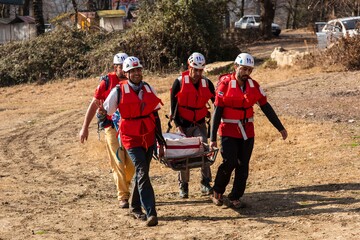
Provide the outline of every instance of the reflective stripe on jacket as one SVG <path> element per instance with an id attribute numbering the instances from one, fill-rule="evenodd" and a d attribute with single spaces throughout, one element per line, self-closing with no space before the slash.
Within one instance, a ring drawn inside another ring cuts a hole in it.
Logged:
<path id="1" fill-rule="evenodd" d="M 127 83 L 120 83 L 121 99 L 118 106 L 121 117 L 119 130 L 122 142 L 125 148 L 127 149 L 141 146 L 147 149 L 150 146 L 155 143 L 155 118 L 153 112 L 161 101 L 152 91 L 149 85 L 144 84 L 138 95 Z"/>
<path id="2" fill-rule="evenodd" d="M 228 136 L 246 139 L 254 136 L 253 118 L 254 114 L 253 106 L 256 102 L 265 97 L 265 94 L 261 91 L 258 83 L 254 80 L 250 78 L 246 81 L 242 90 L 238 82 L 234 77 L 235 76 L 230 74 L 225 76 L 221 80 L 221 84 L 227 86 L 221 90 L 223 90 L 222 103 L 223 101 L 224 108 L 222 116 L 223 121 L 220 123 L 219 130 L 219 134 L 222 136 Z"/>
<path id="3" fill-rule="evenodd" d="M 213 95 L 209 89 L 209 85 L 208 80 L 203 78 L 200 80 L 198 89 L 195 88 L 194 84 L 190 81 L 189 70 L 182 73 L 181 85 L 181 89 L 176 95 L 178 103 L 178 113 L 180 117 L 188 121 L 192 122 L 196 122 L 204 118 L 207 114 L 208 110 L 206 104 Z"/>

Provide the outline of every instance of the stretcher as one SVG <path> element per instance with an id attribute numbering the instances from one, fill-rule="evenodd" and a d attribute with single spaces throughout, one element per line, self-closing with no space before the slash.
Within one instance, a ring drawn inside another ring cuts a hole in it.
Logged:
<path id="1" fill-rule="evenodd" d="M 209 149 L 207 144 L 203 143 L 205 150 L 201 152 L 190 155 L 184 156 L 162 157 L 159 160 L 161 163 L 175 171 L 179 171 L 188 170 L 192 168 L 198 168 L 204 166 L 210 166 L 215 162 L 219 148 L 211 149 Z"/>
<path id="2" fill-rule="evenodd" d="M 163 157 L 157 158 L 161 163 L 170 168 L 176 171 L 188 170 L 192 168 L 197 168 L 205 166 L 211 166 L 215 162 L 218 152 L 219 148 L 210 149 L 208 144 L 202 142 L 200 137 L 192 137 L 188 138 L 178 133 L 166 133 L 163 134 L 166 141 L 165 153 Z"/>

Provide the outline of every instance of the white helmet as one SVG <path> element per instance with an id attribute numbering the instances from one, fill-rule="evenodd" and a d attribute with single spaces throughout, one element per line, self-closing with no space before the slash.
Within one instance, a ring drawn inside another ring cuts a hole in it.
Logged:
<path id="1" fill-rule="evenodd" d="M 240 66 L 245 66 L 253 68 L 254 66 L 254 59 L 250 54 L 246 53 L 242 53 L 238 55 L 235 60 L 235 64 L 242 65 Z"/>
<path id="2" fill-rule="evenodd" d="M 119 53 L 115 55 L 113 60 L 113 64 L 123 64 L 124 60 L 129 57 L 128 56 L 126 53 Z"/>
<path id="3" fill-rule="evenodd" d="M 193 53 L 192 53 L 188 59 L 188 62 L 189 66 L 198 69 L 204 69 L 205 67 L 206 61 L 205 63 L 205 58 L 201 53 L 195 52 Z"/>
<path id="4" fill-rule="evenodd" d="M 137 68 L 142 68 L 142 64 L 141 66 L 140 61 L 137 57 L 131 56 L 127 58 L 126 58 L 124 62 L 123 63 L 123 71 L 126 72 L 127 72 L 132 69 Z"/>

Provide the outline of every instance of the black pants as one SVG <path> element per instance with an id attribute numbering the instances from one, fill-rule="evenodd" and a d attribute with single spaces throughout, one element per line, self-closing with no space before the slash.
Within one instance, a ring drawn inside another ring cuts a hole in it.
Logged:
<path id="1" fill-rule="evenodd" d="M 213 188 L 215 192 L 223 194 L 230 180 L 232 172 L 235 168 L 235 175 L 234 180 L 233 187 L 229 196 L 229 200 L 234 200 L 238 199 L 242 197 L 245 191 L 249 170 L 249 163 L 251 156 L 254 144 L 254 138 L 250 138 L 245 141 L 239 138 L 225 137 L 221 137 L 221 153 L 223 161 L 219 167 L 216 176 L 215 180 L 215 184 Z"/>

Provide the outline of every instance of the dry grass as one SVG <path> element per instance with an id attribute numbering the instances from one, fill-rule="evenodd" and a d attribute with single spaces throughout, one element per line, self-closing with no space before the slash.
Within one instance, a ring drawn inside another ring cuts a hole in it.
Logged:
<path id="1" fill-rule="evenodd" d="M 268 121 L 259 108 L 255 107 L 255 146 L 250 165 L 250 174 L 244 200 L 250 204 L 250 208 L 239 210 L 214 206 L 207 197 L 201 196 L 199 192 L 200 170 L 191 170 L 190 185 L 190 199 L 179 201 L 178 192 L 177 173 L 156 161 L 152 161 L 150 173 L 152 183 L 156 194 L 157 208 L 160 221 L 159 226 L 149 229 L 127 215 L 127 211 L 116 207 L 115 189 L 107 160 L 103 132 L 99 143 L 97 137 L 95 120 L 90 127 L 90 136 L 85 144 L 79 143 L 78 134 L 87 108 L 98 82 L 96 78 L 77 80 L 69 79 L 43 85 L 28 85 L 0 88 L 0 171 L 1 207 L 0 234 L 2 239 L 29 239 L 41 234 L 47 239 L 93 239 L 97 238 L 116 239 L 120 231 L 124 239 L 315 239 L 332 239 L 336 236 L 345 239 L 356 239 L 359 234 L 359 191 L 360 151 L 359 110 L 356 98 L 359 92 L 353 90 L 352 95 L 333 95 L 338 92 L 357 89 L 360 73 L 319 73 L 308 70 L 289 69 L 273 70 L 258 68 L 254 73 L 254 77 L 264 87 L 268 89 L 269 99 L 289 132 L 289 138 L 284 142 L 277 131 Z M 306 107 L 312 107 L 309 101 L 299 101 L 309 89 L 309 81 L 315 94 L 305 95 L 313 101 L 316 114 L 327 113 L 337 101 L 353 101 L 341 107 L 339 115 L 349 115 L 349 111 L 354 112 L 355 123 L 336 122 L 329 118 L 303 117 Z M 146 75 L 144 79 L 154 86 L 165 105 L 160 111 L 163 129 L 167 128 L 165 116 L 170 111 L 169 90 L 177 74 L 165 76 Z M 222 159 L 219 154 L 217 161 L 212 167 L 213 178 Z M 296 112 L 286 107 L 287 102 Z M 208 76 L 214 81 L 216 76 Z M 315 104 L 323 101 L 328 104 Z M 227 194 L 232 184 L 227 187 Z"/>

